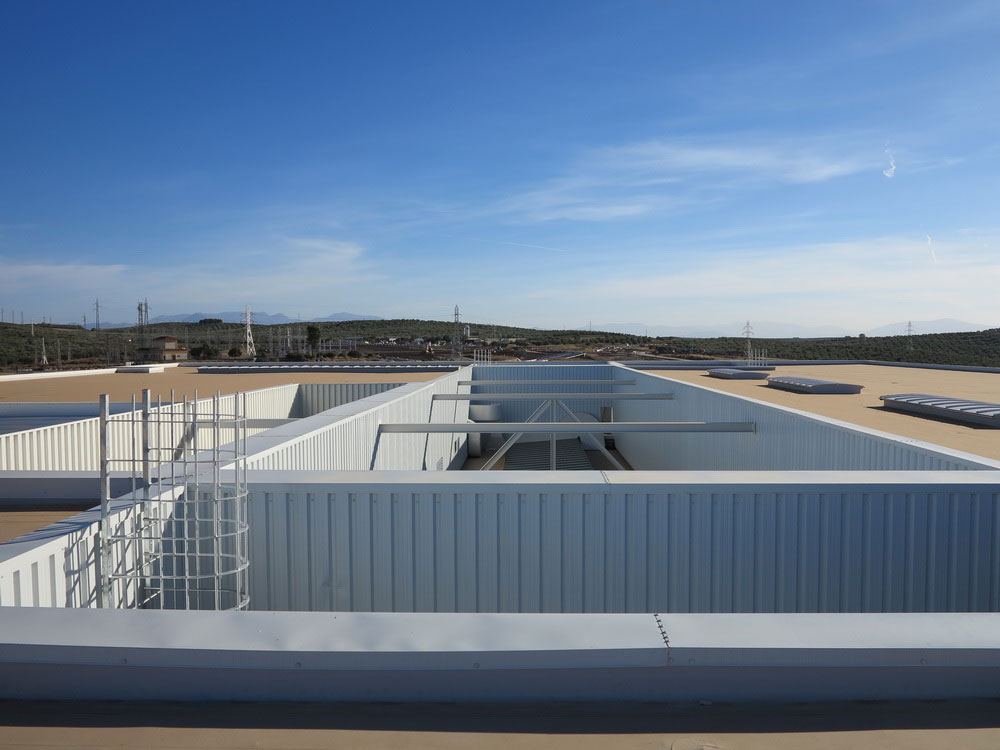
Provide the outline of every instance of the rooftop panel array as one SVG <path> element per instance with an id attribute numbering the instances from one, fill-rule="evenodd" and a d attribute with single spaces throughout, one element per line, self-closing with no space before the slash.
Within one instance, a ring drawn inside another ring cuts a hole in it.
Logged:
<path id="1" fill-rule="evenodd" d="M 768 386 L 793 392 L 815 394 L 858 394 L 864 386 L 803 377 L 785 376 L 774 376 L 767 379 Z"/>
<path id="2" fill-rule="evenodd" d="M 708 371 L 708 376 L 723 379 L 748 380 L 763 380 L 768 378 L 766 371 L 752 370 L 747 370 L 735 368 L 713 368 Z"/>
<path id="3" fill-rule="evenodd" d="M 942 417 L 959 421 L 985 425 L 1000 429 L 1000 404 L 980 401 L 917 393 L 895 394 L 879 396 L 885 408 Z"/>

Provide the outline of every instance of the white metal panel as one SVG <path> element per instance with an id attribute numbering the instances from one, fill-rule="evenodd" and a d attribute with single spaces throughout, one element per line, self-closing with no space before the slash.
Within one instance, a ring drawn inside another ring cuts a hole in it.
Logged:
<path id="1" fill-rule="evenodd" d="M 389 481 L 378 471 L 370 484 L 251 484 L 251 597 L 256 608 L 288 609 L 573 612 L 1000 611 L 1000 494 L 995 480 L 945 484 L 949 472 L 934 472 L 934 484 L 918 482 L 821 482 L 681 484 L 594 482 L 594 471 L 526 489 L 523 476 L 505 476 L 503 482 L 468 484 L 453 480 Z M 4 546 L 0 558 L 0 606 L 93 606 L 96 597 L 95 510 Z"/>
<path id="2" fill-rule="evenodd" d="M 293 469 L 360 470 L 377 469 L 419 469 L 442 470 L 465 462 L 466 435 L 379 434 L 379 425 L 385 422 L 466 423 L 468 416 L 468 402 L 436 402 L 431 399 L 435 393 L 456 393 L 458 380 L 468 376 L 457 370 L 428 382 L 407 384 L 394 389 L 337 407 L 268 433 L 268 437 L 276 440 L 275 445 L 259 451 L 248 448 L 253 455 L 248 461 L 248 468 L 270 470 Z"/>
<path id="3" fill-rule="evenodd" d="M 260 485 L 251 481 L 250 524 L 256 531 L 250 546 L 254 609 L 306 609 L 332 600 L 322 581 L 337 580 L 337 606 L 363 611 L 652 612 L 783 612 L 1000 611 L 1000 491 L 995 484 L 834 484 L 792 485 L 522 484 L 510 476 L 507 482 L 486 484 L 439 482 L 320 485 Z M 307 495 L 328 506 L 327 519 L 348 505 L 349 536 L 334 526 L 303 521 Z M 334 564 L 333 571 L 308 570 L 311 548 L 329 549 L 320 565 Z"/>
<path id="4" fill-rule="evenodd" d="M 475 365 L 472 369 L 472 382 L 479 380 L 551 380 L 555 381 L 580 380 L 580 385 L 561 383 L 557 386 L 534 382 L 500 385 L 472 386 L 470 393 L 483 393 L 486 402 L 490 393 L 611 393 L 614 387 L 607 381 L 615 377 L 611 367 L 603 364 L 585 365 L 496 364 L 492 365 Z M 541 401 L 501 402 L 502 421 L 523 422 L 537 409 Z M 608 402 L 583 397 L 563 401 L 572 411 L 600 417 L 600 407 Z M 565 415 L 559 414 L 555 418 L 560 421 Z M 588 384 L 587 381 L 601 381 L 605 382 Z"/>
<path id="5" fill-rule="evenodd" d="M 304 383 L 299 385 L 290 416 L 297 417 L 308 417 L 351 402 L 388 391 L 405 384 L 403 383 Z"/>
<path id="6" fill-rule="evenodd" d="M 756 423 L 756 434 L 657 435 L 615 434 L 616 446 L 636 470 L 905 470 L 972 469 L 997 468 L 996 462 L 907 439 L 692 384 L 638 372 L 622 367 L 613 367 L 618 379 L 636 379 L 636 386 L 616 386 L 615 391 L 674 392 L 673 401 L 625 402 L 615 405 L 615 421 L 746 421 Z"/>
<path id="7" fill-rule="evenodd" d="M 99 599 L 98 579 L 100 508 L 95 508 L 33 532 L 0 546 L 0 606 L 63 607 L 80 608 L 97 607 Z M 112 532 L 117 535 L 128 534 L 141 519 L 145 507 L 128 499 L 113 500 L 111 518 Z M 127 608 L 135 605 L 137 592 L 129 580 L 117 579 L 110 595 L 116 607 Z M 124 559 L 124 545 L 112 545 L 112 569 L 118 572 L 128 570 L 132 560 Z M 149 502 L 170 505 L 173 494 L 164 494 L 162 500 L 156 499 Z"/>
<path id="8" fill-rule="evenodd" d="M 31 430 L 0 435 L 0 470 L 29 471 L 98 471 L 99 418 L 88 418 Z M 246 393 L 246 416 L 251 419 L 275 419 L 289 417 L 299 386 L 291 384 L 255 390 Z M 127 459 L 140 456 L 141 438 L 138 428 L 126 422 L 128 414 L 115 414 L 110 417 L 109 440 L 110 456 L 114 459 Z M 173 428 L 163 427 L 161 435 L 154 441 L 158 444 L 178 444 L 182 438 L 182 427 L 176 424 Z M 212 398 L 199 398 L 196 407 L 199 415 L 208 416 L 214 407 Z M 211 448 L 212 432 L 207 430 L 198 435 L 199 449 Z M 181 404 L 153 407 L 157 412 L 181 414 Z M 220 398 L 220 409 L 231 412 L 234 396 L 230 394 Z M 220 434 L 223 443 L 232 441 L 232 429 L 223 429 Z M 115 469 L 123 469 L 125 465 L 117 464 Z"/>

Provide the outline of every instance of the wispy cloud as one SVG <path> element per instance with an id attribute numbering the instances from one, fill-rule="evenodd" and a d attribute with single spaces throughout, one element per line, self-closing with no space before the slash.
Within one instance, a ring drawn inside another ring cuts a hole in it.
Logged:
<path id="1" fill-rule="evenodd" d="M 365 249 L 357 244 L 313 236 L 277 237 L 261 246 L 238 251 L 227 249 L 224 254 L 206 253 L 204 261 L 170 265 L 25 263 L 1 258 L 0 291 L 11 307 L 33 310 L 33 316 L 54 315 L 67 308 L 89 309 L 94 297 L 100 297 L 108 320 L 116 315 L 129 320 L 134 302 L 124 296 L 149 297 L 151 304 L 162 312 L 173 312 L 187 308 L 206 309 L 238 308 L 251 301 L 255 308 L 321 314 L 332 312 L 349 293 L 357 301 L 367 298 L 356 289 L 383 279 L 383 274 L 373 271 L 365 259 Z M 54 310 L 38 310 L 36 299 L 47 299 Z"/>
<path id="2" fill-rule="evenodd" d="M 640 275 L 622 271 L 594 280 L 573 279 L 561 290 L 537 290 L 538 294 L 556 298 L 556 304 L 571 304 L 574 299 L 586 299 L 590 307 L 629 312 L 653 324 L 679 320 L 702 322 L 758 315 L 771 319 L 784 317 L 806 323 L 858 324 L 861 331 L 880 318 L 889 320 L 916 316 L 915 309 L 928 316 L 959 317 L 990 323 L 1000 321 L 1000 302 L 994 292 L 1000 283 L 1000 258 L 983 239 L 958 236 L 936 241 L 926 237 L 887 237 L 831 243 L 794 245 L 766 249 L 754 248 L 707 254 L 691 254 L 675 268 L 648 268 Z M 947 251 L 937 254 L 936 245 Z"/>
<path id="3" fill-rule="evenodd" d="M 494 207 L 495 211 L 521 221 L 579 220 L 584 221 L 605 221 L 658 213 L 682 211 L 723 199 L 728 192 L 762 184 L 803 184 L 824 182 L 862 172 L 877 163 L 859 147 L 834 147 L 822 140 L 790 142 L 786 137 L 767 140 L 747 139 L 719 142 L 702 139 L 656 139 L 591 150 L 583 154 L 567 173 L 501 200 Z"/>
<path id="4" fill-rule="evenodd" d="M 567 249 L 544 245 L 534 244 L 498 239 L 492 239 L 480 237 L 468 236 L 442 235 L 437 236 L 489 244 L 496 245 L 501 245 L 513 247 L 519 247 L 544 250 L 560 254 L 569 252 Z"/>
<path id="5" fill-rule="evenodd" d="M 16 293 L 22 293 L 26 296 L 38 292 L 49 298 L 55 293 L 60 294 L 66 291 L 65 287 L 81 291 L 98 289 L 123 282 L 131 269 L 127 264 L 89 264 L 83 263 L 69 264 L 61 263 L 21 262 L 12 259 L 0 257 L 0 264 L 3 268 L 3 272 L 0 276 L 0 289 L 5 295 L 12 296 Z"/>
<path id="6" fill-rule="evenodd" d="M 1000 25 L 1000 10 L 993 0 L 976 0 L 972 2 L 932 3 L 919 12 L 904 12 L 913 10 L 912 4 L 899 5 L 901 12 L 893 21 L 890 27 L 861 33 L 844 43 L 837 51 L 843 57 L 865 58 L 886 55 L 937 40 L 967 36 L 974 32 L 988 33 Z"/>
<path id="7" fill-rule="evenodd" d="M 890 179 L 894 177 L 896 170 L 896 164 L 894 156 L 887 148 L 885 152 L 889 160 L 889 164 L 882 172 L 885 177 Z"/>
<path id="8" fill-rule="evenodd" d="M 604 161 L 609 167 L 636 173 L 649 179 L 655 177 L 667 181 L 679 181 L 698 175 L 733 177 L 744 180 L 795 183 L 820 182 L 860 172 L 871 161 L 854 154 L 836 153 L 825 144 L 807 141 L 788 145 L 788 139 L 779 139 L 783 142 L 712 143 L 695 141 L 653 140 L 605 150 Z"/>
<path id="9" fill-rule="evenodd" d="M 648 186 L 623 174 L 603 173 L 596 170 L 588 174 L 581 172 L 575 175 L 551 179 L 536 187 L 515 194 L 501 200 L 492 207 L 493 211 L 519 221 L 540 222 L 555 220 L 603 221 L 633 217 L 652 212 L 676 209 L 690 204 L 690 200 L 682 200 L 666 194 L 651 191 Z"/>

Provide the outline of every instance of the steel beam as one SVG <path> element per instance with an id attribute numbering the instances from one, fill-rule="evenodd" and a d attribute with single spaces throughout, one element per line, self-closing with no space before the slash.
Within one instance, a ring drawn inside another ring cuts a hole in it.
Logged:
<path id="1" fill-rule="evenodd" d="M 598 392 L 582 392 L 580 393 L 496 393 L 474 394 L 463 393 L 445 394 L 434 394 L 431 400 L 452 401 L 501 400 L 570 400 L 574 399 L 631 401 L 642 400 L 673 400 L 673 393 L 620 393 Z"/>
<path id="2" fill-rule="evenodd" d="M 709 433 L 714 432 L 755 432 L 755 422 L 613 422 L 591 423 L 555 422 L 496 422 L 492 423 L 384 423 L 379 427 L 382 433 L 425 433 L 448 434 L 485 433 L 546 433 L 575 434 L 689 432 Z"/>
<path id="3" fill-rule="evenodd" d="M 258 419 L 245 419 L 245 426 L 248 428 L 264 428 L 268 429 L 288 425 L 300 421 L 300 418 L 260 418 Z M 215 426 L 212 422 L 199 422 L 194 427 L 201 430 L 214 430 Z"/>
<path id="4" fill-rule="evenodd" d="M 489 470 L 499 462 L 500 458 L 504 456 L 515 443 L 522 437 L 523 433 L 514 433 L 508 438 L 488 461 L 484 465 L 481 469 L 484 471 Z M 530 423 L 541 417 L 548 405 L 547 403 L 543 403 L 532 413 L 526 421 Z"/>
<path id="5" fill-rule="evenodd" d="M 615 469 L 624 471 L 626 469 L 603 444 L 603 440 L 597 436 L 588 434 L 584 436 L 589 440 L 592 441 L 594 446 L 611 462 Z M 565 404 L 561 401 L 556 401 L 560 408 L 575 422 L 582 423 L 578 416 Z"/>
<path id="6" fill-rule="evenodd" d="M 459 386 L 505 385 L 519 385 L 523 384 L 544 385 L 566 385 L 597 384 L 636 385 L 636 380 L 595 379 L 591 380 L 569 379 L 526 379 L 520 380 L 514 379 L 508 380 L 500 379 L 466 380 L 457 382 Z"/>
<path id="7" fill-rule="evenodd" d="M 96 569 L 99 582 L 99 594 L 97 602 L 98 607 L 107 609 L 112 607 L 111 594 L 111 579 L 112 567 L 110 537 L 111 532 L 110 511 L 111 492 L 110 487 L 110 459 L 108 434 L 110 417 L 109 394 L 102 394 L 99 398 L 99 440 L 100 504 L 101 508 L 99 528 L 99 564 Z"/>

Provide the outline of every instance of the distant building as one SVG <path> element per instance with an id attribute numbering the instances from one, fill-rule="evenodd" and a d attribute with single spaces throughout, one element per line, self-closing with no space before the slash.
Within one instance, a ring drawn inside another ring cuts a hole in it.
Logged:
<path id="1" fill-rule="evenodd" d="M 188 349 L 180 346 L 177 338 L 169 336 L 163 336 L 152 339 L 148 347 L 143 347 L 138 350 L 139 359 L 143 361 L 179 361 L 188 359 Z"/>

